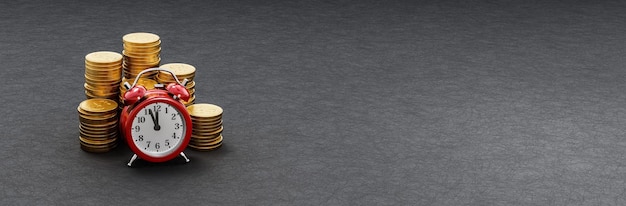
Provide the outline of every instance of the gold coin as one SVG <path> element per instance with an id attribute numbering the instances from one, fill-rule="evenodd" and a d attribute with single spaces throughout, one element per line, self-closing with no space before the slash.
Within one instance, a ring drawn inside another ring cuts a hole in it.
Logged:
<path id="1" fill-rule="evenodd" d="M 119 70 L 118 72 L 104 73 L 99 73 L 85 72 L 85 74 L 84 76 L 86 80 L 101 82 L 108 82 L 119 81 L 122 79 L 120 78 L 122 70 Z"/>
<path id="2" fill-rule="evenodd" d="M 222 142 L 223 139 L 221 135 L 220 135 L 215 138 L 208 140 L 202 140 L 192 139 L 190 140 L 190 144 L 197 146 L 211 146 L 216 145 Z"/>
<path id="3" fill-rule="evenodd" d="M 88 143 L 80 142 L 81 148 L 82 150 L 93 153 L 103 153 L 108 152 L 117 147 L 118 143 L 116 142 L 106 145 L 100 145 L 96 146 L 87 144 Z"/>
<path id="4" fill-rule="evenodd" d="M 117 87 L 110 87 L 106 89 L 85 89 L 87 95 L 98 96 L 110 96 L 119 95 L 119 91 L 115 89 Z M 109 98 L 104 98 L 107 99 Z"/>
<path id="5" fill-rule="evenodd" d="M 110 139 L 114 139 L 118 137 L 118 132 L 116 131 L 114 132 L 101 134 L 97 133 L 91 133 L 83 130 L 79 130 L 80 134 L 80 137 L 87 138 L 89 138 L 89 140 L 100 141 L 106 141 Z"/>
<path id="6" fill-rule="evenodd" d="M 119 132 L 119 129 L 118 124 L 113 124 L 109 126 L 105 127 L 92 127 L 84 126 L 84 124 L 79 124 L 79 131 L 82 131 L 88 134 L 110 134 L 114 132 Z"/>
<path id="7" fill-rule="evenodd" d="M 219 132 L 212 134 L 200 134 L 196 132 L 192 132 L 194 131 L 192 130 L 191 138 L 193 139 L 197 139 L 204 140 L 217 138 L 220 134 L 221 136 L 221 132 Z"/>
<path id="8" fill-rule="evenodd" d="M 84 127 L 93 129 L 102 128 L 109 128 L 113 126 L 114 125 L 118 125 L 118 122 L 120 121 L 111 121 L 113 122 L 109 122 L 102 124 L 95 124 L 84 122 L 78 122 Z"/>
<path id="9" fill-rule="evenodd" d="M 80 136 L 92 139 L 105 139 L 116 138 L 118 133 L 120 133 L 119 129 L 115 123 L 113 127 L 109 126 L 107 127 L 108 129 L 107 130 L 88 127 L 87 126 L 83 126 L 83 124 L 79 124 L 79 131 L 81 135 Z"/>
<path id="10" fill-rule="evenodd" d="M 109 113 L 92 114 L 79 111 L 79 117 L 89 120 L 98 120 L 102 121 L 111 120 L 109 121 L 117 120 L 118 114 L 117 116 L 117 112 Z"/>
<path id="11" fill-rule="evenodd" d="M 124 42 L 123 44 L 124 48 L 135 49 L 139 50 L 143 49 L 146 50 L 150 50 L 153 48 L 160 47 L 161 43 L 162 43 L 161 40 L 156 41 L 151 43 L 144 43 L 138 44 L 130 42 Z"/>
<path id="12" fill-rule="evenodd" d="M 222 122 L 220 118 L 219 120 L 213 121 L 201 122 L 192 120 L 192 124 L 193 128 L 200 129 L 216 129 L 220 126 L 222 126 Z"/>
<path id="13" fill-rule="evenodd" d="M 168 63 L 160 66 L 160 68 L 164 68 L 169 70 L 173 72 L 176 76 L 182 76 L 195 74 L 196 68 L 193 66 L 188 64 L 182 63 Z M 169 73 L 167 72 L 161 71 L 161 73 L 168 74 L 169 76 Z"/>
<path id="14" fill-rule="evenodd" d="M 149 68 L 158 67 L 158 66 L 160 63 L 160 58 L 154 58 L 157 60 L 144 63 L 135 63 L 127 61 L 123 63 L 123 67 L 130 71 L 139 70 L 141 71 Z M 155 73 L 156 75 L 156 71 L 154 71 Z"/>
<path id="15" fill-rule="evenodd" d="M 79 120 L 82 124 L 89 128 L 109 128 L 113 125 L 118 124 L 119 122 L 117 119 L 113 120 L 90 120 L 82 118 L 79 118 Z"/>
<path id="16" fill-rule="evenodd" d="M 108 124 L 111 122 L 116 122 L 118 121 L 118 117 L 119 116 L 115 115 L 105 118 L 101 118 L 97 116 L 89 116 L 79 115 L 79 121 L 90 124 L 95 125 L 103 125 Z"/>
<path id="17" fill-rule="evenodd" d="M 99 64 L 108 64 L 115 63 L 122 60 L 122 55 L 116 52 L 106 51 L 97 51 L 99 52 L 94 52 L 90 53 L 85 56 L 85 60 L 92 63 Z"/>
<path id="18" fill-rule="evenodd" d="M 83 122 L 79 122 L 79 128 L 81 128 L 84 130 L 91 132 L 98 133 L 98 132 L 103 133 L 106 131 L 108 132 L 116 130 L 118 130 L 119 126 L 117 123 L 120 121 L 118 120 L 119 121 L 109 122 L 105 124 L 96 125 Z"/>
<path id="19" fill-rule="evenodd" d="M 88 71 L 114 71 L 121 70 L 122 65 L 122 61 L 121 61 L 114 64 L 108 65 L 95 65 L 88 62 L 85 62 L 85 70 Z"/>
<path id="20" fill-rule="evenodd" d="M 109 148 L 114 148 L 118 143 L 117 139 L 113 139 L 104 141 L 97 141 L 95 142 L 101 142 L 96 144 L 91 144 L 96 140 L 91 140 L 88 138 L 84 138 L 79 136 L 79 141 L 81 144 L 82 145 L 91 149 L 95 149 L 100 148 L 100 149 Z M 102 142 L 109 142 L 103 144 Z"/>
<path id="21" fill-rule="evenodd" d="M 158 60 L 161 56 L 159 53 L 147 54 L 143 54 L 127 53 L 126 51 L 122 51 L 122 52 L 124 55 L 124 62 L 138 63 L 141 64 L 141 63 L 145 64 L 150 62 L 154 62 Z"/>
<path id="22" fill-rule="evenodd" d="M 114 145 L 102 148 L 93 148 L 87 145 L 84 145 L 81 141 L 80 147 L 83 151 L 93 153 L 105 153 L 110 151 L 118 145 Z"/>
<path id="23" fill-rule="evenodd" d="M 220 123 L 221 124 L 207 126 L 193 125 L 192 124 L 193 132 L 198 133 L 214 133 L 219 130 L 224 126 Z"/>
<path id="24" fill-rule="evenodd" d="M 164 71 L 160 71 L 157 75 L 156 77 L 158 81 L 159 80 L 169 82 L 175 82 L 175 80 L 173 76 L 169 73 Z M 188 80 L 188 84 L 192 81 L 194 80 L 195 75 L 193 74 L 182 74 L 180 75 L 175 73 L 175 74 L 178 79 L 178 80 L 182 82 L 185 78 L 186 79 Z M 160 68 L 163 68 L 161 64 Z"/>
<path id="25" fill-rule="evenodd" d="M 161 43 L 160 39 L 159 41 L 153 43 L 145 44 L 125 44 L 123 45 L 123 49 L 131 52 L 141 53 L 142 52 L 152 52 L 160 49 Z"/>
<path id="26" fill-rule="evenodd" d="M 97 91 L 100 93 L 111 93 L 116 91 L 119 84 L 120 83 L 108 85 L 92 85 L 88 83 L 84 83 L 84 89 L 89 90 L 94 93 Z"/>
<path id="27" fill-rule="evenodd" d="M 143 67 L 150 66 L 147 68 L 156 67 L 160 64 L 160 57 L 150 57 L 148 58 L 141 59 L 133 58 L 132 60 L 129 58 L 123 62 L 122 67 L 125 68 L 130 69 L 134 69 L 141 68 L 142 70 L 146 68 Z"/>
<path id="28" fill-rule="evenodd" d="M 123 50 L 122 54 L 123 54 L 124 57 L 137 57 L 142 58 L 152 56 L 159 56 L 161 51 L 161 49 L 160 47 L 156 47 L 156 49 L 151 51 L 131 51 Z"/>
<path id="29" fill-rule="evenodd" d="M 85 66 L 85 74 L 88 75 L 112 75 L 116 74 L 121 73 L 122 69 L 122 64 L 120 64 L 119 67 L 113 68 L 96 68 L 88 66 Z"/>
<path id="30" fill-rule="evenodd" d="M 110 144 L 116 141 L 118 139 L 116 138 L 112 138 L 104 140 L 94 140 L 87 137 L 79 136 L 79 140 L 82 142 L 84 142 L 90 145 L 103 145 Z"/>
<path id="31" fill-rule="evenodd" d="M 110 112 L 118 108 L 117 102 L 109 99 L 87 99 L 89 100 L 85 100 L 79 104 L 79 107 L 83 110 L 92 113 L 103 113 Z"/>
<path id="32" fill-rule="evenodd" d="M 79 115 L 83 115 L 89 117 L 104 117 L 104 116 L 108 117 L 117 115 L 117 113 L 118 111 L 114 109 L 114 110 L 107 111 L 103 112 L 95 112 L 89 111 L 84 109 L 79 106 L 77 109 Z"/>
<path id="33" fill-rule="evenodd" d="M 108 99 L 116 101 L 114 98 L 118 96 L 119 95 L 119 91 L 115 91 L 109 92 L 105 91 L 93 90 L 85 90 L 85 95 L 88 97 L 93 97 L 89 99 L 92 99 L 97 98 L 104 99 Z"/>
<path id="34" fill-rule="evenodd" d="M 221 133 L 210 136 L 197 136 L 193 134 L 192 135 L 190 140 L 196 142 L 210 142 L 214 141 L 220 137 L 221 135 Z"/>
<path id="35" fill-rule="evenodd" d="M 88 84 L 87 81 L 84 85 L 84 89 L 89 91 L 93 93 L 94 94 L 98 94 L 111 93 L 118 92 L 115 90 L 117 90 L 120 84 L 121 83 L 105 84 L 94 84 L 90 82 Z"/>
<path id="36" fill-rule="evenodd" d="M 143 32 L 138 32 L 134 33 L 130 33 L 123 36 L 122 39 L 125 44 L 129 44 L 133 45 L 137 44 L 139 45 L 152 44 L 160 40 L 159 36 L 155 34 Z"/>
<path id="37" fill-rule="evenodd" d="M 216 136 L 221 134 L 222 132 L 221 128 L 220 130 L 209 132 L 195 131 L 195 129 L 192 133 L 193 137 L 197 139 L 210 139 L 215 137 Z"/>
<path id="38" fill-rule="evenodd" d="M 87 83 L 94 86 L 116 86 L 121 83 L 121 78 L 115 79 L 97 79 L 85 78 L 85 83 Z"/>
<path id="39" fill-rule="evenodd" d="M 192 125 L 197 126 L 213 126 L 224 123 L 222 122 L 224 121 L 220 118 L 203 119 L 191 118 L 192 122 Z"/>
<path id="40" fill-rule="evenodd" d="M 123 62 L 123 60 L 121 61 L 105 64 L 100 64 L 87 61 L 85 61 L 85 67 L 90 69 L 91 70 L 104 70 L 117 69 L 121 68 L 121 66 Z"/>
<path id="41" fill-rule="evenodd" d="M 111 80 L 116 79 L 121 79 L 122 77 L 122 70 L 120 69 L 120 70 L 111 72 L 107 71 L 103 72 L 104 71 L 85 71 L 85 75 L 89 77 L 91 79 L 107 79 Z"/>
<path id="42" fill-rule="evenodd" d="M 223 130 L 223 126 L 218 127 L 220 128 L 210 130 L 206 130 L 192 129 L 192 134 L 194 134 L 199 137 L 205 136 L 209 136 L 217 134 L 222 132 Z"/>
<path id="43" fill-rule="evenodd" d="M 84 87 L 87 91 L 88 90 L 100 93 L 108 93 L 115 92 L 118 88 L 119 87 L 121 82 L 109 83 L 98 83 L 96 84 L 92 82 L 85 82 Z"/>
<path id="44" fill-rule="evenodd" d="M 113 124 L 112 126 L 100 128 L 87 127 L 82 125 L 83 124 L 79 124 L 79 131 L 82 131 L 88 134 L 111 134 L 111 133 L 119 131 L 119 129 L 117 124 Z"/>
<path id="45" fill-rule="evenodd" d="M 191 116 L 201 118 L 207 118 L 216 117 L 223 114 L 223 109 L 220 107 L 216 105 L 212 104 L 200 103 L 202 104 L 195 104 L 187 107 L 187 109 Z"/>
<path id="46" fill-rule="evenodd" d="M 105 119 L 116 116 L 118 111 L 115 109 L 107 111 L 99 112 L 93 112 L 85 109 L 79 106 L 77 109 L 79 115 L 84 116 L 88 118 Z"/>
<path id="47" fill-rule="evenodd" d="M 209 138 L 214 137 L 217 135 L 221 134 L 223 130 L 221 127 L 217 130 L 207 131 L 194 130 L 192 131 L 192 135 L 197 138 L 200 139 L 211 139 Z"/>
<path id="48" fill-rule="evenodd" d="M 185 87 L 189 90 L 195 88 L 195 81 L 188 81 L 187 85 Z"/>
<path id="49" fill-rule="evenodd" d="M 93 94 L 87 91 L 85 91 L 85 95 L 87 98 L 88 99 L 107 99 L 116 101 L 118 100 L 117 95 L 114 94 L 109 96 L 102 96 Z"/>
<path id="50" fill-rule="evenodd" d="M 116 117 L 108 119 L 96 120 L 92 120 L 81 117 L 79 117 L 79 122 L 80 120 L 81 125 L 85 125 L 82 127 L 85 128 L 91 131 L 101 130 L 109 128 L 111 130 L 119 121 L 120 120 Z"/>
<path id="51" fill-rule="evenodd" d="M 214 124 L 222 120 L 222 115 L 217 115 L 219 116 L 208 118 L 202 118 L 191 116 L 191 119 L 194 124 L 203 125 L 207 124 L 210 125 Z"/>
<path id="52" fill-rule="evenodd" d="M 190 143 L 189 147 L 196 150 L 201 151 L 212 151 L 218 149 L 222 146 L 222 142 L 219 143 L 219 144 L 212 146 L 199 146 L 191 145 Z"/>
<path id="53" fill-rule="evenodd" d="M 118 120 L 118 116 L 116 111 L 115 113 L 111 114 L 102 115 L 91 115 L 79 114 L 80 121 L 81 120 L 87 120 L 82 122 L 84 122 L 91 123 L 89 122 L 97 123 L 101 123 L 106 124 L 112 121 L 116 121 Z"/>

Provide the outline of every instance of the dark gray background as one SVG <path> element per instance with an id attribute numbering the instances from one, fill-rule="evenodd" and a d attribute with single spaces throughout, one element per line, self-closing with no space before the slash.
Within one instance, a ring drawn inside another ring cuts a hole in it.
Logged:
<path id="1" fill-rule="evenodd" d="M 185 205 L 626 205 L 626 94 L 625 90 L 626 4 L 622 1 L 210 1 L 113 1 L 3 1 L 0 5 L 0 91 L 3 110 L 0 120 L 0 203 L 7 205 L 65 204 L 124 205 L 180 204 Z M 122 52 L 122 35 L 134 32 L 153 32 L 162 38 L 162 63 L 183 62 L 197 66 L 197 103 L 216 103 L 224 108 L 224 147 L 214 152 L 185 151 L 192 161 L 185 165 L 180 158 L 163 164 L 138 163 L 136 168 L 125 167 L 132 152 L 124 145 L 106 154 L 91 154 L 79 150 L 77 106 L 85 97 L 83 93 L 84 56 L 92 51 L 108 50 Z"/>

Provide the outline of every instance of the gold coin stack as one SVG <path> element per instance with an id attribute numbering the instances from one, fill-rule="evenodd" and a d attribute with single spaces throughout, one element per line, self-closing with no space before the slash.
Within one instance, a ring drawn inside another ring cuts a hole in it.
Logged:
<path id="1" fill-rule="evenodd" d="M 195 105 L 188 106 L 187 109 L 191 117 L 192 123 L 192 134 L 188 146 L 195 150 L 204 151 L 209 151 L 217 149 L 222 145 L 223 138 L 222 134 L 223 128 L 223 123 L 222 119 L 223 109 L 217 105 L 211 104 L 193 104 Z"/>
<path id="2" fill-rule="evenodd" d="M 124 57 L 123 65 L 124 69 L 124 77 L 127 79 L 134 79 L 142 71 L 149 68 L 158 67 L 161 60 L 160 56 L 161 46 L 161 41 L 159 36 L 155 34 L 139 32 L 137 33 L 132 33 L 124 35 L 122 39 L 124 49 L 122 53 Z M 149 72 L 141 76 L 144 78 L 153 78 L 156 72 Z"/>
<path id="3" fill-rule="evenodd" d="M 79 138 L 81 149 L 88 152 L 100 153 L 109 151 L 117 146 L 118 132 L 118 105 L 116 101 L 108 99 L 96 98 L 91 98 L 80 103 L 77 109 L 78 111 L 80 124 L 79 125 L 79 129 L 80 133 Z"/>
<path id="4" fill-rule="evenodd" d="M 190 95 L 190 99 L 187 101 L 182 101 L 185 106 L 191 106 L 195 101 L 195 82 L 193 81 L 195 77 L 196 68 L 191 65 L 183 63 L 167 63 L 169 64 L 164 64 L 159 67 L 164 68 L 172 71 L 181 82 L 185 79 L 188 79 L 188 84 L 187 82 L 186 88 Z M 171 83 L 175 83 L 176 81 L 172 75 L 168 72 L 163 71 L 159 71 L 155 78 L 158 82 L 162 84 L 167 85 Z"/>
<path id="5" fill-rule="evenodd" d="M 123 107 L 124 105 L 124 94 L 125 94 L 127 90 L 123 85 L 124 82 L 128 82 L 132 87 L 133 82 L 134 84 L 135 79 L 129 80 L 128 80 L 125 78 L 123 78 L 119 88 L 120 93 L 119 97 L 120 107 Z M 157 83 L 155 80 L 146 78 L 139 78 L 137 81 L 137 85 L 141 85 L 145 87 L 147 90 L 154 89 Z"/>
<path id="6" fill-rule="evenodd" d="M 121 81 L 122 63 L 122 55 L 115 52 L 105 51 L 91 52 L 85 56 L 85 81 L 84 86 L 87 99 L 96 98 L 101 98 L 117 100 L 119 93 L 119 86 Z"/>

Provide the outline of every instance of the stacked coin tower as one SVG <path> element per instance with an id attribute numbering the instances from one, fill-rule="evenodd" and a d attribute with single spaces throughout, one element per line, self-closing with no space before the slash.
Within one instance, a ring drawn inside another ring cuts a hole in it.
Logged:
<path id="1" fill-rule="evenodd" d="M 108 99 L 98 98 L 94 98 L 82 101 L 77 108 L 79 116 L 79 138 L 81 149 L 88 152 L 100 153 L 109 151 L 117 146 L 118 130 L 118 105 L 116 101 Z"/>
<path id="2" fill-rule="evenodd" d="M 100 98 L 111 99 L 117 101 L 119 93 L 119 86 L 121 81 L 122 69 L 122 55 L 118 53 L 109 51 L 99 51 L 90 53 L 85 56 L 85 82 L 84 86 L 87 99 L 96 98 Z"/>
<path id="3" fill-rule="evenodd" d="M 79 138 L 81 149 L 88 152 L 100 153 L 109 151 L 118 145 L 119 128 L 118 109 L 124 106 L 123 98 L 127 90 L 122 83 L 127 82 L 132 85 L 139 73 L 147 69 L 158 67 L 170 70 L 181 82 L 187 78 L 186 88 L 190 95 L 190 100 L 182 102 L 187 108 L 192 120 L 192 133 L 190 142 L 188 146 L 195 150 L 204 151 L 216 150 L 221 147 L 223 141 L 222 130 L 223 132 L 222 108 L 212 104 L 195 104 L 195 81 L 196 67 L 183 63 L 170 63 L 159 66 L 161 62 L 160 54 L 161 50 L 161 41 L 159 36 L 151 33 L 138 32 L 127 34 L 122 37 L 123 43 L 123 49 L 121 54 L 116 52 L 104 51 L 93 52 L 85 56 L 85 82 L 84 86 L 87 99 L 80 103 L 77 109 L 79 116 Z M 148 90 L 155 88 L 155 84 L 166 85 L 177 82 L 169 72 L 155 71 L 148 73 L 144 73 L 137 81 L 137 85 L 142 85 Z"/>
<path id="4" fill-rule="evenodd" d="M 127 90 L 123 85 L 124 82 L 128 82 L 131 86 L 134 83 L 135 79 L 129 79 L 123 78 L 119 88 L 120 94 L 119 96 L 120 108 L 123 108 L 124 106 L 124 94 L 125 94 Z M 159 84 L 155 80 L 146 78 L 139 78 L 137 81 L 137 85 L 139 85 L 143 86 L 148 90 L 154 89 L 155 88 L 155 84 Z"/>
<path id="5" fill-rule="evenodd" d="M 134 80 L 137 75 L 142 71 L 149 68 L 158 67 L 160 63 L 161 41 L 159 36 L 151 33 L 137 32 L 139 33 L 133 33 L 127 34 L 122 37 L 124 50 L 122 52 L 124 59 L 123 63 L 124 71 L 124 77 L 130 80 Z M 157 73 L 152 71 L 150 74 L 146 73 L 141 77 L 151 78 Z"/>
<path id="6" fill-rule="evenodd" d="M 195 81 L 193 81 L 195 77 L 196 68 L 191 65 L 183 63 L 167 63 L 169 64 L 164 64 L 159 67 L 164 68 L 172 71 L 181 82 L 185 79 L 189 80 L 186 86 L 191 98 L 187 101 L 182 103 L 186 106 L 192 105 L 195 101 Z M 176 81 L 172 75 L 169 72 L 161 71 L 156 75 L 156 81 L 162 84 L 167 85 L 171 83 L 175 83 Z"/>
<path id="7" fill-rule="evenodd" d="M 188 146 L 196 150 L 203 151 L 209 151 L 217 149 L 222 145 L 223 138 L 222 134 L 223 128 L 222 119 L 223 109 L 217 105 L 211 104 L 206 104 L 194 104 L 187 107 L 187 109 L 191 117 L 192 123 L 192 132 L 191 139 Z"/>

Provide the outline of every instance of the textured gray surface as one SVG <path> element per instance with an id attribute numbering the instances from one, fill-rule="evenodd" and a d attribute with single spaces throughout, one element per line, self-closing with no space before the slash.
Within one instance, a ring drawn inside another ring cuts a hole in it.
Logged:
<path id="1" fill-rule="evenodd" d="M 626 205 L 625 95 L 626 3 L 618 1 L 449 1 L 384 2 L 348 1 L 254 1 L 160 1 L 138 3 L 128 1 L 34 2 L 0 2 L 0 51 L 2 108 L 0 150 L 0 201 L 5 205 L 67 204 L 96 205 L 152 205 L 183 203 L 187 205 Z M 179 159 L 161 165 L 139 162 L 136 169 L 124 166 L 131 153 L 124 145 L 107 154 L 90 154 L 79 150 L 76 107 L 83 99 L 83 55 L 98 50 L 122 51 L 122 35 L 140 30 L 159 34 L 163 41 L 162 63 L 183 62 L 197 66 L 197 102 L 218 104 L 225 109 L 224 147 L 212 153 L 186 151 L 192 162 L 185 164 Z"/>

